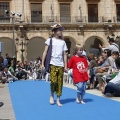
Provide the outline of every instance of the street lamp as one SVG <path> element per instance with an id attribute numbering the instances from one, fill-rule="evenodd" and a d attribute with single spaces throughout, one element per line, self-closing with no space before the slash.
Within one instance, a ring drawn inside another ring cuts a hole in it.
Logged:
<path id="1" fill-rule="evenodd" d="M 23 26 L 20 26 L 21 35 L 20 38 L 21 39 L 20 42 L 18 38 L 14 39 L 16 40 L 16 45 L 21 45 L 21 49 L 20 50 L 22 53 L 22 64 L 24 61 L 24 55 L 23 55 L 25 50 L 25 46 L 28 45 L 29 40 L 24 31 L 24 30 Z"/>
<path id="2" fill-rule="evenodd" d="M 15 57 L 16 55 L 16 48 L 14 39 L 14 35 L 15 25 L 14 27 L 15 19 L 15 12 L 13 11 L 11 11 L 11 14 L 12 16 L 9 15 L 9 11 L 7 10 L 5 10 L 5 17 L 8 17 L 12 19 L 12 26 L 13 40 L 14 44 L 12 44 L 13 46 L 12 45 L 13 50 L 12 48 L 12 53 L 13 53 Z M 17 16 L 21 17 L 22 15 L 23 14 L 17 13 Z"/>

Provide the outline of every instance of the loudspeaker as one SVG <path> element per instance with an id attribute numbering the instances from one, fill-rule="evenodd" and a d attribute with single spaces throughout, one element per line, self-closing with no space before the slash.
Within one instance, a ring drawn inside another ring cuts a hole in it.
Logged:
<path id="1" fill-rule="evenodd" d="M 3 42 L 0 42 L 0 52 L 3 52 Z"/>

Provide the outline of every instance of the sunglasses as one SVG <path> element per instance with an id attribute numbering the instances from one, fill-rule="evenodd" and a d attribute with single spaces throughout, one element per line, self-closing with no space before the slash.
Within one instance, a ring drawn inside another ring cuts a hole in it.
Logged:
<path id="1" fill-rule="evenodd" d="M 107 55 L 107 52 L 103 52 L 106 53 Z"/>

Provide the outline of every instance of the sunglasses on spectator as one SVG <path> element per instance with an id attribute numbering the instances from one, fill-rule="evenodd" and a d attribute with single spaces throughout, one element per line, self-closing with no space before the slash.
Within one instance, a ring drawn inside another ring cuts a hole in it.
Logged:
<path id="1" fill-rule="evenodd" d="M 103 52 L 106 53 L 108 52 Z"/>

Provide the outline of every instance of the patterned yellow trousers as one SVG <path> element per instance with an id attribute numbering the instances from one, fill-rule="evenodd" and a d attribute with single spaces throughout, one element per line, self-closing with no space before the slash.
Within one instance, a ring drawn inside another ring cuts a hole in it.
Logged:
<path id="1" fill-rule="evenodd" d="M 55 91 L 57 96 L 61 96 L 62 94 L 63 78 L 64 68 L 62 67 L 51 65 L 50 76 L 51 85 L 50 83 L 51 88 L 51 92 L 53 92 L 54 93 Z"/>

